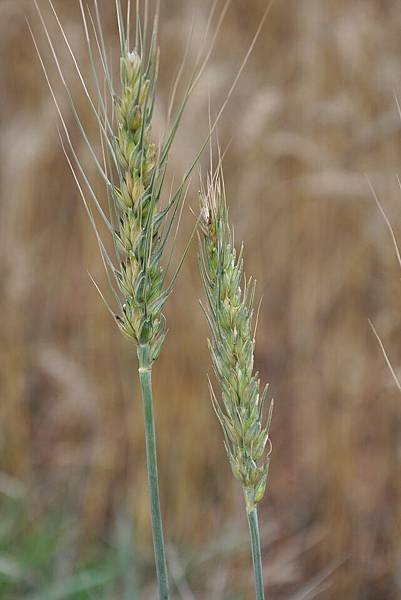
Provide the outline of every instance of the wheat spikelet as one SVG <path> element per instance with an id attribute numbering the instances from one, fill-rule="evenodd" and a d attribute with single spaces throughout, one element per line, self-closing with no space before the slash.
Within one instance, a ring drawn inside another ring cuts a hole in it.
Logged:
<path id="1" fill-rule="evenodd" d="M 117 101 L 117 111 L 118 133 L 116 139 L 116 153 L 120 168 L 121 184 L 113 186 L 113 196 L 119 215 L 119 230 L 117 234 L 117 243 L 122 254 L 121 267 L 118 273 L 119 288 L 124 300 L 121 315 L 116 317 L 121 329 L 128 338 L 139 344 L 150 344 L 153 360 L 157 358 L 165 335 L 164 322 L 161 309 L 169 293 L 163 290 L 163 270 L 160 264 L 162 252 L 162 243 L 161 228 L 166 212 L 157 209 L 160 192 L 158 155 L 155 146 L 150 140 L 150 131 L 156 75 L 156 61 L 152 60 L 145 72 L 140 55 L 134 50 L 121 58 L 121 96 Z"/>
<path id="2" fill-rule="evenodd" d="M 253 307 L 256 282 L 244 279 L 242 252 L 237 256 L 229 223 L 222 171 L 220 167 L 215 175 L 208 178 L 207 187 L 201 190 L 200 269 L 208 303 L 204 309 L 211 331 L 209 345 L 214 371 L 221 390 L 222 403 L 218 401 L 211 383 L 210 388 L 213 405 L 224 432 L 225 446 L 234 477 L 243 485 L 247 511 L 251 512 L 264 495 L 267 480 L 271 449 L 269 433 L 273 405 L 271 401 L 267 422 L 263 425 L 263 409 L 267 393 L 267 385 L 261 394 L 258 374 L 253 372 L 254 354 Z"/>

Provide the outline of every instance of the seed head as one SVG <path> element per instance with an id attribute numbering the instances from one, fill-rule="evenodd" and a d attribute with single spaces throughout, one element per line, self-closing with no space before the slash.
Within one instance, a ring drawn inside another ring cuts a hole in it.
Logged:
<path id="1" fill-rule="evenodd" d="M 271 402 L 267 420 L 264 424 L 263 409 L 267 393 L 267 385 L 261 394 L 258 374 L 253 372 L 254 353 L 253 320 L 254 282 L 243 279 L 243 266 L 242 253 L 237 257 L 233 242 L 233 235 L 229 225 L 223 178 L 220 170 L 208 179 L 207 188 L 202 190 L 200 195 L 201 201 L 200 267 L 207 299 L 207 307 L 204 308 L 211 331 L 209 346 L 214 370 L 221 392 L 221 401 L 218 401 L 211 383 L 210 387 L 213 406 L 223 429 L 226 450 L 234 476 L 242 483 L 247 508 L 250 512 L 264 495 L 267 480 L 271 449 L 269 431 L 273 405 Z"/>
<path id="2" fill-rule="evenodd" d="M 156 148 L 150 140 L 151 130 L 151 116 L 155 83 L 155 71 L 145 75 L 141 58 L 134 50 L 121 59 L 121 94 L 116 103 L 118 130 L 115 140 L 116 152 L 119 161 L 120 181 L 113 189 L 113 195 L 119 215 L 119 228 L 116 234 L 118 248 L 122 254 L 120 271 L 118 275 L 119 288 L 124 300 L 122 312 L 116 320 L 124 334 L 137 344 L 148 344 L 153 352 L 152 357 L 156 359 L 165 336 L 164 318 L 161 311 L 168 295 L 163 288 L 163 271 L 160 261 L 160 228 L 162 220 L 157 206 L 158 200 L 157 185 L 158 169 Z"/>

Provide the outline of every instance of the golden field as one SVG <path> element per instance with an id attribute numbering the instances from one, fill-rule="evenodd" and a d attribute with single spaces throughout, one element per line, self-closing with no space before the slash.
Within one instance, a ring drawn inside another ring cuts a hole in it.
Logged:
<path id="1" fill-rule="evenodd" d="M 257 277 L 257 296 L 262 298 L 256 346 L 256 365 L 276 401 L 271 436 L 274 447 L 267 493 L 260 507 L 266 587 L 270 600 L 313 598 L 357 600 L 394 600 L 401 597 L 401 399 L 368 322 L 374 322 L 396 369 L 401 363 L 401 276 L 390 234 L 373 198 L 366 177 L 372 182 L 401 243 L 401 190 L 396 178 L 401 159 L 401 121 L 395 97 L 401 93 L 401 4 L 394 0 L 276 0 L 218 126 L 231 217 L 238 245 L 243 239 L 246 273 Z M 88 271 L 104 290 L 107 284 L 94 235 L 61 147 L 57 129 L 60 124 L 25 21 L 28 16 L 56 86 L 67 124 L 82 161 L 94 178 L 94 170 L 58 78 L 32 0 L 0 0 L 0 450 L 0 598 L 129 598 L 117 589 L 107 595 L 52 596 L 42 588 L 70 577 L 85 558 L 113 544 L 120 519 L 132 526 L 141 599 L 151 597 L 153 576 L 141 403 L 137 384 L 135 348 L 123 340 L 89 279 Z M 198 300 L 202 295 L 194 241 L 167 309 L 169 335 L 154 375 L 161 493 L 171 564 L 179 598 L 243 599 L 252 597 L 251 566 L 240 486 L 233 480 L 224 451 L 221 432 L 210 403 L 206 375 L 211 369 L 206 345 L 207 329 Z M 208 98 L 217 114 L 236 75 L 266 6 L 265 0 L 232 0 L 203 76 L 189 104 L 172 156 L 171 173 L 178 181 L 203 142 L 208 128 Z M 154 128 L 156 138 L 163 130 L 170 90 L 194 22 L 188 61 L 195 60 L 212 3 L 201 0 L 161 0 L 159 93 Z M 56 0 L 55 5 L 85 74 L 90 72 L 77 0 Z M 40 0 L 84 121 L 92 138 L 99 136 L 46 0 Z M 177 260 L 193 228 L 199 181 L 195 172 L 177 236 Z M 118 58 L 114 2 L 99 0 L 110 57 Z M 56 538 L 58 542 L 39 566 L 35 557 Z M 202 157 L 202 173 L 207 170 L 208 156 Z M 18 509 L 18 526 L 11 520 Z"/>

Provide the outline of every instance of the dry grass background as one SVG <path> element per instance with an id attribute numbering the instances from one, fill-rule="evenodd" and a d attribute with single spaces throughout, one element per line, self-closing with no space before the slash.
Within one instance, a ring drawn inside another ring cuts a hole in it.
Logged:
<path id="1" fill-rule="evenodd" d="M 401 194 L 395 179 L 401 156 L 401 125 L 393 94 L 401 85 L 401 4 L 395 0 L 277 0 L 218 130 L 223 146 L 231 141 L 225 160 L 227 191 L 238 240 L 245 239 L 247 268 L 257 276 L 259 294 L 263 296 L 256 357 L 263 380 L 269 380 L 277 404 L 272 428 L 274 451 L 268 493 L 261 507 L 266 573 L 271 599 L 289 598 L 326 569 L 334 569 L 320 598 L 392 600 L 401 596 L 401 403 L 367 322 L 372 317 L 396 364 L 401 364 L 401 282 L 391 242 L 363 176 L 369 174 L 400 236 Z M 110 320 L 87 275 L 88 270 L 104 283 L 97 246 L 58 141 L 57 120 L 23 17 L 33 13 L 30 0 L 0 0 L 0 299 L 1 471 L 25 484 L 27 509 L 39 520 L 55 507 L 67 514 L 80 532 L 81 547 L 106 535 L 117 515 L 128 506 L 134 518 L 138 539 L 150 542 L 141 408 L 136 382 L 134 353 Z M 199 552 L 235 526 L 246 535 L 240 488 L 233 482 L 224 454 L 220 432 L 209 403 L 205 374 L 209 367 L 205 340 L 206 328 L 197 301 L 201 292 L 194 245 L 167 311 L 170 333 L 156 373 L 155 389 L 162 496 L 170 552 Z M 264 10 L 265 0 L 233 0 L 207 71 L 187 113 L 172 167 L 179 178 L 207 128 L 208 89 L 216 108 L 222 102 Z M 162 0 L 160 94 L 155 129 L 162 129 L 169 86 L 182 53 L 193 15 L 201 31 L 210 5 L 202 0 Z M 223 585 L 251 592 L 249 556 L 220 552 L 218 566 L 207 565 L 210 598 L 218 598 Z M 86 60 L 77 2 L 59 0 L 55 3 L 82 61 Z M 101 0 L 110 45 L 116 40 L 112 3 Z M 183 247 L 193 219 L 185 210 L 178 246 Z M 204 584 L 194 576 L 194 591 Z M 195 187 L 188 204 L 196 205 Z M 90 164 L 82 146 L 79 154 Z"/>

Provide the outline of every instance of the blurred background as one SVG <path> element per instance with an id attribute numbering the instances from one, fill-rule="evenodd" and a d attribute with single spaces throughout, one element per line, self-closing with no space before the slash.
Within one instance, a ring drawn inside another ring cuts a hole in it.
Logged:
<path id="1" fill-rule="evenodd" d="M 276 403 L 271 435 L 274 448 L 267 494 L 260 507 L 266 586 L 270 600 L 305 598 L 387 600 L 401 598 L 401 400 L 367 320 L 374 321 L 396 369 L 401 363 L 401 280 L 392 242 L 364 176 L 370 178 L 401 241 L 401 193 L 396 177 L 401 154 L 401 121 L 394 96 L 401 87 L 401 9 L 397 0 L 277 0 L 218 127 L 221 145 L 228 148 L 224 161 L 227 191 L 237 242 L 244 240 L 247 273 L 256 276 L 258 296 L 262 298 L 255 359 L 263 381 L 269 381 Z M 49 66 L 79 156 L 92 175 L 94 170 L 51 60 L 32 0 L 0 0 L 0 560 L 0 598 L 9 599 L 155 598 L 140 396 L 137 387 L 135 350 L 118 332 L 89 278 L 88 270 L 104 290 L 107 284 L 92 231 L 58 139 L 58 119 L 25 20 L 27 15 Z M 166 312 L 170 333 L 154 374 L 162 502 L 175 597 L 183 599 L 244 600 L 253 597 L 253 587 L 247 527 L 240 486 L 233 480 L 208 395 L 206 375 L 210 367 L 206 344 L 207 329 L 197 301 L 202 295 L 194 243 Z M 208 124 L 208 94 L 216 113 L 227 94 L 263 14 L 265 0 L 232 0 L 205 73 L 191 100 L 173 154 L 171 171 L 179 181 L 204 139 Z M 194 22 L 195 26 L 188 61 L 194 63 L 211 8 L 205 0 L 161 0 L 160 82 L 154 129 L 156 138 L 164 129 L 169 92 Z M 77 0 L 55 0 L 55 5 L 85 75 L 90 72 Z M 117 33 L 113 2 L 99 0 L 111 60 L 118 65 Z M 194 176 L 176 245 L 182 251 L 195 220 L 189 209 L 197 206 L 198 175 Z M 75 99 L 92 138 L 98 135 L 78 81 L 71 79 Z M 39 0 L 62 61 L 69 58 L 46 0 Z"/>

